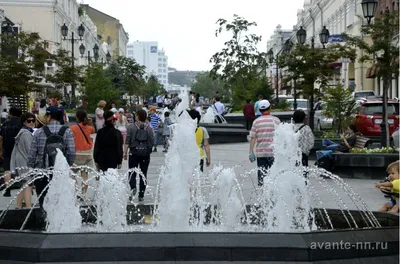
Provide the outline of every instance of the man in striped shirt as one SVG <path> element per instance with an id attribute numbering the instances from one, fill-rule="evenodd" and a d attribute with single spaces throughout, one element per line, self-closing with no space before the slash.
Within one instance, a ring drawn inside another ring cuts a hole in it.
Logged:
<path id="1" fill-rule="evenodd" d="M 275 128 L 280 122 L 279 118 L 274 116 L 270 115 L 271 110 L 270 108 L 270 104 L 268 100 L 260 100 L 257 108 L 261 111 L 261 116 L 254 121 L 250 134 L 251 139 L 250 144 L 249 158 L 251 162 L 257 160 L 258 174 L 258 185 L 261 186 L 263 185 L 263 179 L 267 170 L 271 167 L 274 161 L 272 144 L 274 135 Z"/>
<path id="2" fill-rule="evenodd" d="M 150 110 L 150 125 L 153 129 L 154 133 L 154 147 L 153 152 L 157 152 L 157 148 L 159 131 L 159 126 L 161 121 L 160 117 L 156 114 L 156 110 L 158 110 L 154 107 L 153 106 Z"/>

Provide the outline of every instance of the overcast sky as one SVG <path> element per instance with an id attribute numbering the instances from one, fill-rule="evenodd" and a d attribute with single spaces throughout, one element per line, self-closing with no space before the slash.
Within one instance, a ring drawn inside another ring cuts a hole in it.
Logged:
<path id="1" fill-rule="evenodd" d="M 215 23 L 220 17 L 231 21 L 235 13 L 251 21 L 255 21 L 258 25 L 254 32 L 264 37 L 259 49 L 266 50 L 266 42 L 278 24 L 281 24 L 283 29 L 291 29 L 296 22 L 296 14 L 298 9 L 302 8 L 304 0 L 204 0 L 200 1 L 186 0 L 83 0 L 84 3 L 89 5 L 120 20 L 129 35 L 129 42 L 138 41 L 158 41 L 159 49 L 164 48 L 169 59 L 169 66 L 182 70 L 211 70 L 210 58 L 213 54 L 223 48 L 223 39 L 215 38 L 215 31 L 218 27 Z"/>

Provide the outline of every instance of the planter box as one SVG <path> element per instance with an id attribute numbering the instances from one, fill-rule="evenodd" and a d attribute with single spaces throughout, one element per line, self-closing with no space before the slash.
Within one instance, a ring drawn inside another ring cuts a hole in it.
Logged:
<path id="1" fill-rule="evenodd" d="M 386 169 L 389 164 L 398 160 L 399 160 L 399 153 L 336 153 L 333 155 L 334 159 L 334 173 L 341 177 L 346 178 L 369 179 L 378 179 L 383 180 L 386 176 Z"/>

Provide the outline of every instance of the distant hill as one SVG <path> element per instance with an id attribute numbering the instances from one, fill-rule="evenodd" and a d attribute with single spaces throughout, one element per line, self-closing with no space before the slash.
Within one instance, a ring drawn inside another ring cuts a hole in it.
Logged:
<path id="1" fill-rule="evenodd" d="M 169 68 L 168 81 L 170 84 L 174 84 L 183 86 L 187 85 L 186 86 L 190 87 L 195 79 L 195 78 L 199 73 L 203 73 L 203 71 L 179 71 L 173 68 Z"/>

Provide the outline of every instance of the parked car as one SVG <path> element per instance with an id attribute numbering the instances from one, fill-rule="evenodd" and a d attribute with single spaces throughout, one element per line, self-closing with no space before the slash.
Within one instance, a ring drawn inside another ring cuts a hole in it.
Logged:
<path id="1" fill-rule="evenodd" d="M 314 117 L 314 123 L 316 130 L 320 131 L 326 129 L 331 129 L 333 126 L 333 119 L 331 118 L 326 117 L 323 112 L 324 112 L 325 105 L 326 103 L 322 101 L 320 101 L 316 103 L 314 107 L 315 112 Z"/>
<path id="2" fill-rule="evenodd" d="M 305 111 L 309 110 L 308 109 L 308 100 L 306 99 L 296 99 L 297 105 L 297 109 Z M 294 110 L 294 99 L 288 99 L 286 100 L 290 105 L 291 110 Z"/>
<path id="3" fill-rule="evenodd" d="M 366 136 L 381 136 L 381 131 L 380 125 L 382 122 L 382 117 L 383 109 L 382 111 L 383 102 L 380 100 L 367 100 L 363 103 L 361 103 L 358 114 L 356 116 L 356 126 L 359 132 Z M 388 103 L 387 114 L 388 112 L 389 135 L 391 135 L 398 129 L 399 125 L 399 105 L 398 101 L 393 100 L 389 100 Z"/>
<path id="4" fill-rule="evenodd" d="M 400 132 L 399 127 L 392 135 L 391 142 L 394 148 L 398 149 L 400 147 L 399 144 L 399 140 Z"/>
<path id="5" fill-rule="evenodd" d="M 360 99 L 364 98 L 362 99 L 367 99 L 367 98 L 376 96 L 375 92 L 371 90 L 362 90 L 360 91 L 356 91 L 352 93 L 352 95 L 356 100 Z"/>

